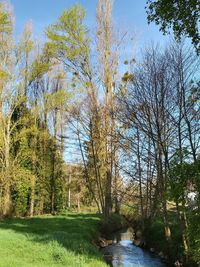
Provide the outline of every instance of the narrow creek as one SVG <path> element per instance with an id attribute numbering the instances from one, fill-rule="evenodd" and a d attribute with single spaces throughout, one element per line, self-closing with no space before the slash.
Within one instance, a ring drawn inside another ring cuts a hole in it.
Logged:
<path id="1" fill-rule="evenodd" d="M 104 255 L 105 261 L 112 267 L 167 267 L 167 266 L 159 257 L 152 253 L 138 247 L 133 244 L 133 232 L 131 228 L 130 228 L 125 231 L 123 231 L 116 233 L 112 236 L 113 244 L 109 246 L 102 249 L 102 251 Z"/>

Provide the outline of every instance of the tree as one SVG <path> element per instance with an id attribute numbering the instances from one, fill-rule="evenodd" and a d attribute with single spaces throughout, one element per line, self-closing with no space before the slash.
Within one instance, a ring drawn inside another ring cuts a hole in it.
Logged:
<path id="1" fill-rule="evenodd" d="M 15 106 L 16 102 L 16 96 L 14 95 L 14 91 L 12 87 L 14 84 L 14 74 L 12 71 L 12 64 L 16 64 L 15 59 L 12 55 L 13 47 L 13 17 L 9 7 L 6 4 L 0 3 L 0 67 L 0 132 L 1 130 L 0 137 L 2 138 L 0 150 L 1 166 L 1 177 L 0 181 L 1 187 L 1 213 L 6 216 L 10 214 L 12 209 L 11 194 L 11 179 L 12 181 L 11 172 L 11 159 L 10 155 L 11 143 L 11 133 L 13 128 L 11 119 L 14 110 L 13 106 Z"/>
<path id="2" fill-rule="evenodd" d="M 63 140 L 57 136 L 62 135 L 64 128 L 64 114 L 70 95 L 67 90 L 65 75 L 63 75 L 63 66 L 58 66 L 58 61 L 52 58 L 48 50 L 42 46 L 36 46 L 32 39 L 32 27 L 31 23 L 26 24 L 25 28 L 19 41 L 17 43 L 13 34 L 13 16 L 8 5 L 0 3 L 0 8 L 0 80 L 0 174 L 0 216 L 21 215 L 27 215 L 32 216 L 39 213 L 48 212 L 52 209 L 56 211 L 60 209 L 64 200 L 64 181 L 63 176 L 64 172 L 63 159 Z M 52 123 L 50 117 L 54 118 Z M 52 191 L 54 196 L 52 201 Z"/>
<path id="3" fill-rule="evenodd" d="M 177 39 L 180 40 L 181 36 L 185 36 L 191 38 L 192 42 L 196 49 L 199 54 L 200 50 L 200 34 L 199 30 L 200 4 L 198 0 L 183 0 L 185 1 L 179 0 L 174 1 L 172 0 L 148 0 L 147 3 L 147 9 L 148 21 L 149 23 L 153 21 L 158 25 L 160 25 L 160 29 L 164 34 L 169 33 L 169 30 L 171 27 Z"/>

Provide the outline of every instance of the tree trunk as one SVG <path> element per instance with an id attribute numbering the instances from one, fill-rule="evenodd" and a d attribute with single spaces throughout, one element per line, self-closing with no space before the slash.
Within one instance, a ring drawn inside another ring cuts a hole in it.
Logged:
<path id="1" fill-rule="evenodd" d="M 2 213 L 3 217 L 10 217 L 12 214 L 12 205 L 11 192 L 11 188 L 9 183 L 6 183 L 6 184 L 3 191 L 3 198 L 2 196 L 3 202 L 3 208 Z"/>
<path id="2" fill-rule="evenodd" d="M 189 247 L 187 236 L 187 226 L 186 215 L 185 217 L 184 213 L 182 217 L 181 212 L 179 206 L 178 201 L 176 201 L 176 209 L 179 221 L 180 226 L 181 228 L 182 238 L 184 249 L 185 254 L 186 258 L 186 262 L 188 261 L 188 257 Z"/>
<path id="3" fill-rule="evenodd" d="M 34 210 L 35 198 L 35 178 L 34 176 L 32 183 L 31 189 L 30 202 L 30 211 L 29 214 L 30 212 L 30 216 L 31 218 L 34 214 Z"/>

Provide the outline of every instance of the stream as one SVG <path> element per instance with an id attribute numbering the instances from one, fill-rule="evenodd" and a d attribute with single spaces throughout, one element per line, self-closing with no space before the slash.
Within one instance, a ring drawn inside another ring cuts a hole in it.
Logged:
<path id="1" fill-rule="evenodd" d="M 133 232 L 131 228 L 130 228 L 125 231 L 122 231 L 114 234 L 112 238 L 113 242 L 113 244 L 109 246 L 102 249 L 102 251 L 104 255 L 105 261 L 112 267 L 167 267 L 167 265 L 156 255 L 152 253 L 138 247 L 133 244 Z"/>

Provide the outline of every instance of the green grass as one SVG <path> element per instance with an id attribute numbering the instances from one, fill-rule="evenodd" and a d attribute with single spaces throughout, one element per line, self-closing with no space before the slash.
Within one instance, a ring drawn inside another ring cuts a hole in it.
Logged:
<path id="1" fill-rule="evenodd" d="M 102 256 L 94 245 L 93 242 L 96 237 L 100 218 L 94 214 L 76 214 L 70 213 L 70 214 L 59 216 L 44 216 L 25 219 L 20 219 L 0 220 L 0 267 L 59 267 L 63 266 L 68 267 L 104 267 L 108 266 L 102 261 Z"/>

